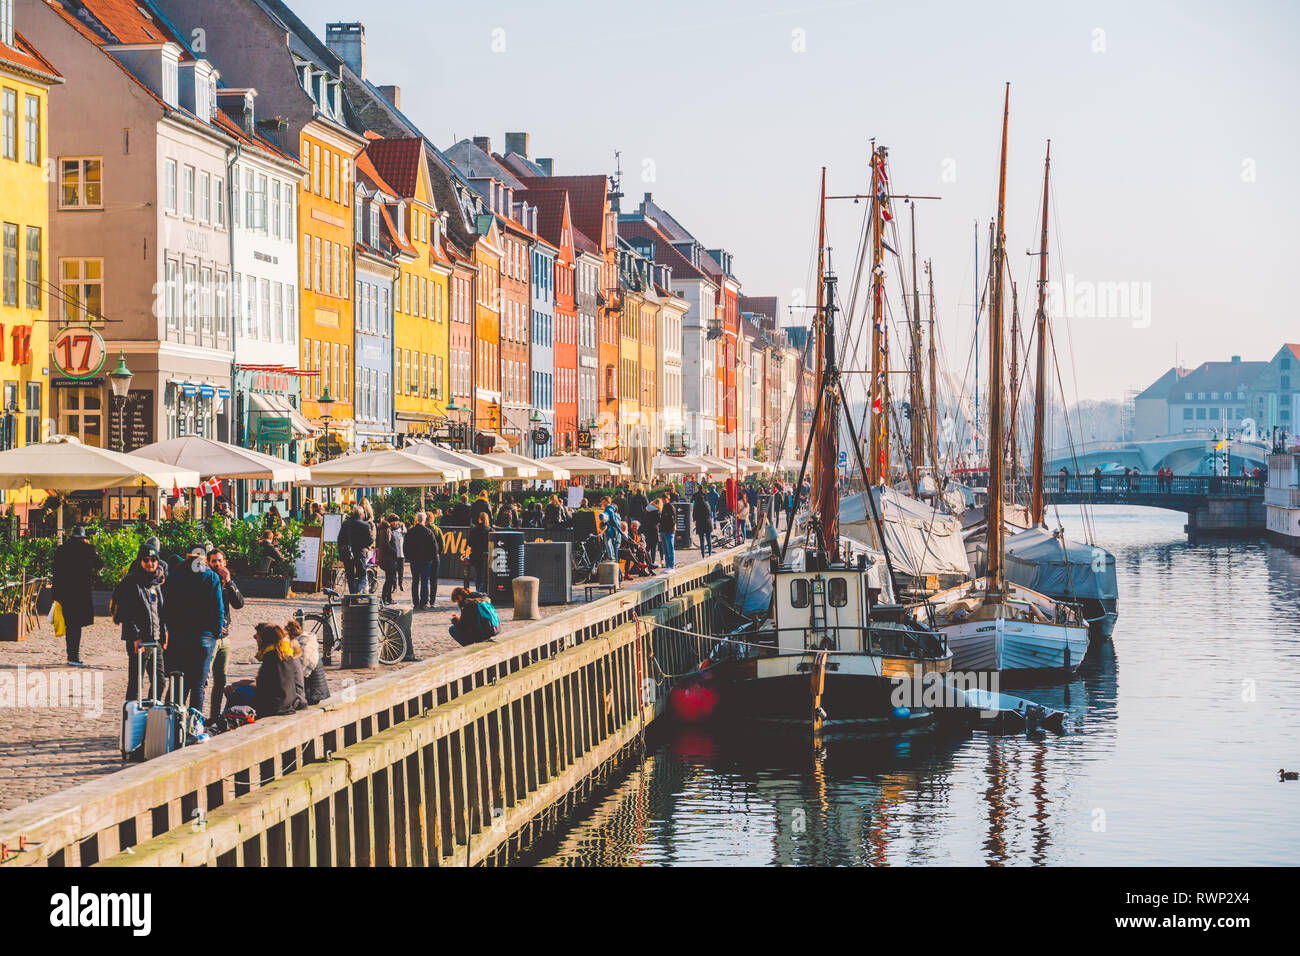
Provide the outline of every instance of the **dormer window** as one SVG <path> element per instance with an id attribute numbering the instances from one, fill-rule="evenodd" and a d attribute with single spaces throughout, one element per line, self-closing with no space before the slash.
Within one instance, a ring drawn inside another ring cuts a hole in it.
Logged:
<path id="1" fill-rule="evenodd" d="M 164 52 L 162 61 L 161 94 L 164 101 L 170 106 L 175 107 L 179 106 L 179 89 L 178 60 Z"/>
<path id="2" fill-rule="evenodd" d="M 0 0 L 0 41 L 10 47 L 15 47 L 13 0 Z"/>
<path id="3" fill-rule="evenodd" d="M 404 203 L 400 202 L 397 205 L 397 213 L 396 218 L 399 236 L 404 241 L 406 237 L 405 232 L 405 214 L 406 208 Z"/>
<path id="4" fill-rule="evenodd" d="M 371 244 L 377 248 L 379 244 L 379 232 L 380 214 L 379 203 L 376 201 L 371 201 L 369 212 L 370 228 L 370 237 Z"/>

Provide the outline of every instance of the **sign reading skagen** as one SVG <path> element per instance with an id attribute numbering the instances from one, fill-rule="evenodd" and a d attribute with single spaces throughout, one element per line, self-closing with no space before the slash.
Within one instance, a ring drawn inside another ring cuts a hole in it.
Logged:
<path id="1" fill-rule="evenodd" d="M 69 327 L 60 331 L 51 344 L 51 350 L 55 365 L 61 374 L 68 378 L 83 379 L 96 375 L 104 364 L 106 353 L 105 344 L 99 332 L 92 327 Z"/>

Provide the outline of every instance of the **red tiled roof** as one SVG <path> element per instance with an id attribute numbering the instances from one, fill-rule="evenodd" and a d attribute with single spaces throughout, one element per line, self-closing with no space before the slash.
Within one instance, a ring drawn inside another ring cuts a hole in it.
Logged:
<path id="1" fill-rule="evenodd" d="M 402 197 L 402 194 L 392 187 L 378 171 L 368 149 L 359 153 L 356 158 L 357 172 L 367 180 L 377 189 L 395 197 Z"/>
<path id="2" fill-rule="evenodd" d="M 710 278 L 698 269 L 675 248 L 667 237 L 650 222 L 643 220 L 620 221 L 620 233 L 625 238 L 641 237 L 655 240 L 655 261 L 660 264 L 670 266 L 675 278 Z"/>
<path id="3" fill-rule="evenodd" d="M 416 138 L 378 138 L 370 141 L 366 150 L 380 176 L 396 190 L 396 195 L 413 200 L 418 182 L 419 162 L 423 154 L 423 140 Z"/>
<path id="4" fill-rule="evenodd" d="M 567 218 L 568 206 L 568 192 L 562 189 L 540 189 L 534 188 L 516 194 L 516 198 L 536 206 L 538 210 L 538 230 L 545 240 L 559 248 Z"/>
<path id="5" fill-rule="evenodd" d="M 1295 344 L 1287 343 L 1283 346 L 1290 351 L 1297 359 L 1300 359 L 1300 344 Z"/>
<path id="6" fill-rule="evenodd" d="M 147 12 L 134 0 L 77 0 L 80 7 L 114 36 L 117 42 L 123 44 L 142 44 L 168 42 L 175 42 L 184 49 L 185 45 L 160 21 Z M 182 59 L 189 59 L 188 54 L 182 53 Z"/>
<path id="7" fill-rule="evenodd" d="M 62 75 L 30 44 L 20 32 L 15 31 L 15 42 L 13 47 L 0 42 L 0 64 L 11 65 L 23 71 L 34 73 L 46 78 L 61 79 Z"/>
<path id="8" fill-rule="evenodd" d="M 274 155 L 279 158 L 288 160 L 300 168 L 304 168 L 297 158 L 256 132 L 251 137 L 241 125 L 232 119 L 224 110 L 217 108 L 213 120 L 213 124 L 228 134 L 234 137 L 244 144 Z"/>
<path id="9" fill-rule="evenodd" d="M 549 177 L 521 176 L 520 180 L 530 189 L 565 189 L 569 192 L 570 213 L 574 226 L 599 246 L 603 239 L 612 243 L 612 239 L 605 236 L 605 215 L 608 209 L 607 194 L 607 178 L 603 175 L 582 175 L 578 176 L 553 176 Z"/>

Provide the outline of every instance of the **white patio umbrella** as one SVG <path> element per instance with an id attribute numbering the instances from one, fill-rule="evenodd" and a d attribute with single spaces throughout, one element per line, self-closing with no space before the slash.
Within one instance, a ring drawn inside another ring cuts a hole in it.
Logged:
<path id="1" fill-rule="evenodd" d="M 802 466 L 802 461 L 798 459 L 783 458 L 775 463 L 774 470 L 780 472 L 792 472 L 797 473 Z"/>
<path id="2" fill-rule="evenodd" d="M 569 478 L 570 474 L 568 470 L 557 466 L 548 465 L 537 459 L 530 459 L 512 452 L 493 452 L 480 456 L 491 462 L 498 462 L 503 463 L 510 462 L 517 466 L 533 472 L 534 474 L 520 477 L 535 478 L 539 480 L 563 480 Z"/>
<path id="3" fill-rule="evenodd" d="M 500 467 L 480 460 L 463 452 L 454 451 L 426 441 L 416 441 L 408 444 L 404 450 L 409 453 L 461 472 L 461 477 L 449 480 L 461 480 L 491 478 L 499 478 L 504 476 L 504 470 Z"/>
<path id="4" fill-rule="evenodd" d="M 177 467 L 146 458 L 115 452 L 74 441 L 53 441 L 32 444 L 0 453 L 0 487 L 9 490 L 36 488 L 54 491 L 67 491 L 145 486 L 194 488 L 200 483 L 200 477 L 197 471 Z M 57 511 L 58 532 L 62 536 L 62 506 Z"/>
<path id="5" fill-rule="evenodd" d="M 538 466 L 531 460 L 505 451 L 494 451 L 486 454 L 479 454 L 467 452 L 459 452 L 458 454 L 478 462 L 489 468 L 500 468 L 505 479 L 535 479 L 538 474 Z"/>
<path id="6" fill-rule="evenodd" d="M 540 463 L 559 466 L 576 476 L 620 476 L 627 472 L 626 467 L 616 463 L 577 455 L 571 456 L 551 456 L 539 460 Z"/>
<path id="7" fill-rule="evenodd" d="M 463 471 L 443 465 L 405 450 L 387 449 L 377 451 L 345 455 L 310 468 L 310 479 L 303 484 L 321 487 L 419 487 L 443 484 L 448 481 L 462 480 Z"/>
<path id="8" fill-rule="evenodd" d="M 307 481 L 311 476 L 308 468 L 261 452 L 198 436 L 185 436 L 145 446 L 132 453 L 136 456 L 195 471 L 200 475 L 232 479 L 270 480 L 276 482 L 294 482 Z"/>
<path id="9" fill-rule="evenodd" d="M 690 456 L 657 455 L 652 459 L 651 466 L 652 472 L 657 475 L 687 475 L 700 473 L 704 465 Z"/>
<path id="10" fill-rule="evenodd" d="M 769 465 L 750 458 L 742 456 L 739 460 L 741 471 L 746 474 L 753 474 L 765 472 L 769 471 Z"/>

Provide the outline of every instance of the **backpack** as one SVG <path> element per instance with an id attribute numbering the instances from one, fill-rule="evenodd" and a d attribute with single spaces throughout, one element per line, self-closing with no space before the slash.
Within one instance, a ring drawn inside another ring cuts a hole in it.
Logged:
<path id="1" fill-rule="evenodd" d="M 495 607 L 489 600 L 483 599 L 475 602 L 473 606 L 473 612 L 477 615 L 479 632 L 484 640 L 496 636 L 501 632 L 499 616 Z"/>

